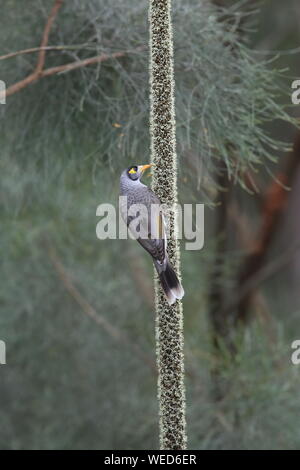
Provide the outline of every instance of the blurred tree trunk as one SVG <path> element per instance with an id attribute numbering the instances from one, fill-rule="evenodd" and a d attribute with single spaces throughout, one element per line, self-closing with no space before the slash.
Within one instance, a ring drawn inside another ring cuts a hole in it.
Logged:
<path id="1" fill-rule="evenodd" d="M 211 326 L 211 337 L 214 354 L 214 363 L 211 370 L 213 383 L 213 390 L 214 396 L 217 401 L 221 400 L 224 395 L 226 387 L 221 377 L 223 367 L 222 360 L 222 349 L 224 352 L 224 346 L 232 355 L 234 352 L 234 346 L 231 340 L 231 329 L 232 317 L 231 312 L 224 313 L 224 307 L 227 301 L 226 288 L 224 285 L 224 264 L 228 247 L 228 211 L 230 200 L 230 191 L 231 185 L 227 173 L 227 169 L 225 163 L 220 161 L 218 169 L 217 181 L 219 190 L 218 193 L 217 207 L 215 210 L 215 229 L 214 229 L 216 244 L 216 249 L 210 280 L 209 307 L 209 318 Z"/>
<path id="2" fill-rule="evenodd" d="M 290 193 L 287 188 L 291 188 L 300 162 L 300 132 L 298 132 L 295 139 L 293 150 L 285 157 L 283 165 L 275 180 L 271 183 L 265 194 L 261 210 L 261 225 L 257 234 L 254 238 L 253 244 L 242 265 L 238 277 L 238 290 L 240 290 L 246 282 L 257 274 L 262 268 L 265 262 L 268 251 L 280 227 L 280 222 L 287 205 Z M 237 307 L 236 322 L 246 322 L 249 318 L 249 310 L 254 292 L 250 290 L 250 292 L 243 296 L 240 300 Z"/>

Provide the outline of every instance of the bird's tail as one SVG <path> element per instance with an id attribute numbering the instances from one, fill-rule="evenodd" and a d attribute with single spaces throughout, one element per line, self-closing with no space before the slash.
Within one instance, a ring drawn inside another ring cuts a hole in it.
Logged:
<path id="1" fill-rule="evenodd" d="M 182 286 L 178 278 L 172 265 L 168 260 L 162 265 L 154 259 L 154 263 L 159 276 L 160 282 L 169 304 L 172 305 L 177 299 L 181 299 L 184 295 L 184 291 Z"/>

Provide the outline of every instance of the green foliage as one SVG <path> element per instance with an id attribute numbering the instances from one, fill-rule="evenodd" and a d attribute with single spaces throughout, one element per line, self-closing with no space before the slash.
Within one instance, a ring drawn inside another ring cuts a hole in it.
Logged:
<path id="1" fill-rule="evenodd" d="M 187 390 L 191 389 L 191 396 L 187 398 L 191 404 L 189 409 L 192 426 L 191 433 L 192 438 L 191 447 L 205 449 L 256 449 L 260 450 L 277 449 L 298 449 L 300 436 L 296 417 L 298 406 L 299 369 L 291 363 L 291 348 L 283 334 L 282 327 L 277 324 L 275 328 L 276 334 L 276 340 L 266 339 L 266 332 L 258 322 L 254 323 L 237 345 L 238 349 L 237 362 L 222 360 L 223 366 L 221 377 L 229 386 L 225 398 L 218 404 L 211 402 L 211 389 L 204 388 L 203 383 L 207 383 L 208 378 L 206 374 L 208 361 L 213 363 L 216 358 L 205 355 L 205 350 L 194 350 L 194 354 L 199 356 L 199 366 L 193 381 L 197 383 L 198 387 L 187 385 Z"/>
<path id="2" fill-rule="evenodd" d="M 100 64 L 42 80 L 11 99 L 6 112 L 14 121 L 17 132 L 13 132 L 8 118 L 2 130 L 14 151 L 20 152 L 22 161 L 33 158 L 32 145 L 29 153 L 23 146 L 30 130 L 31 143 L 35 145 L 35 155 L 49 167 L 52 153 L 53 135 L 52 128 L 64 154 L 82 161 L 83 156 L 93 160 L 93 166 L 101 165 L 103 161 L 115 170 L 123 160 L 142 160 L 149 147 L 148 60 L 146 46 L 148 39 L 146 3 L 135 0 L 128 6 L 127 2 L 119 1 L 117 10 L 101 0 L 94 0 L 87 9 L 80 1 L 70 2 L 63 7 L 52 31 L 50 44 L 68 46 L 64 52 L 51 51 L 47 53 L 47 67 L 58 65 L 104 53 L 109 54 L 118 51 L 128 51 L 124 58 L 105 61 Z M 187 7 L 184 1 L 174 2 L 174 23 L 176 96 L 177 129 L 179 157 L 184 157 L 185 152 L 192 152 L 199 172 L 202 164 L 210 170 L 214 168 L 216 159 L 222 158 L 226 161 L 229 171 L 239 180 L 239 172 L 274 159 L 275 150 L 285 148 L 284 144 L 268 135 L 262 124 L 275 119 L 291 122 L 291 117 L 276 103 L 280 90 L 278 83 L 279 73 L 271 69 L 266 61 L 260 60 L 241 38 L 237 26 L 241 13 L 234 7 L 231 13 L 236 19 L 236 28 L 220 20 L 225 15 L 207 2 L 192 0 Z M 39 44 L 45 19 L 53 2 L 33 2 L 26 14 L 16 1 L 3 12 L 8 25 L 2 32 L 5 52 Z M 9 84 L 25 76 L 34 66 L 37 54 L 29 54 L 1 62 L 1 76 Z M 114 128 L 113 123 L 120 123 L 122 128 Z M 9 36 L 9 28 L 15 31 Z M 14 8 L 14 16 L 9 15 Z"/>

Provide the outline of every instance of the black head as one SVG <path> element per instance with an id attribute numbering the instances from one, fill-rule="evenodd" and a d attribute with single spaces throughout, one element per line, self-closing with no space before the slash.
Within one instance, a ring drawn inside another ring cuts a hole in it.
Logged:
<path id="1" fill-rule="evenodd" d="M 138 166 L 132 166 L 127 169 L 127 176 L 133 181 L 137 180 L 139 179 L 141 175 L 139 175 L 139 170 Z"/>
<path id="2" fill-rule="evenodd" d="M 145 164 L 147 165 L 132 166 L 127 169 L 127 176 L 133 181 L 139 180 L 142 176 L 145 170 L 149 168 L 150 168 L 151 164 Z"/>

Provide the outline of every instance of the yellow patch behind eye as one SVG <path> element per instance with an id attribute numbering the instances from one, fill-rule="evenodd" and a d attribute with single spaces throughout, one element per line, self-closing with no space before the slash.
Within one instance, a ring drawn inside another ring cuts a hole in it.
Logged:
<path id="1" fill-rule="evenodd" d="M 133 174 L 137 172 L 136 171 L 134 168 L 131 168 L 129 171 L 129 173 Z"/>

